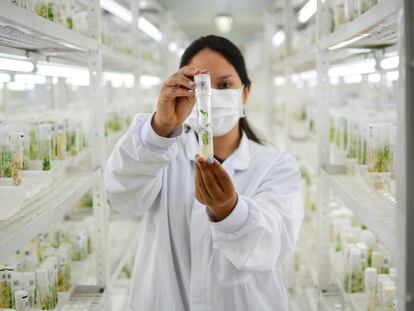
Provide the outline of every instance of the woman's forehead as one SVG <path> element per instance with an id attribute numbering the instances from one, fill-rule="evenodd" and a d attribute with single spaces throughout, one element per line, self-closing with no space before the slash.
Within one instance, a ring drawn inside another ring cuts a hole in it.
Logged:
<path id="1" fill-rule="evenodd" d="M 192 59 L 188 65 L 191 67 L 201 69 L 208 69 L 211 76 L 215 79 L 224 79 L 234 77 L 239 77 L 235 69 L 231 63 L 226 60 L 226 58 L 219 53 L 208 49 L 204 49 L 195 55 Z"/>

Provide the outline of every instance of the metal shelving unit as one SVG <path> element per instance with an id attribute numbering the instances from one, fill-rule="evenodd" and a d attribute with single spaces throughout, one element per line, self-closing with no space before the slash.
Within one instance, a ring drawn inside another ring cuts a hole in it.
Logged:
<path id="1" fill-rule="evenodd" d="M 319 27 L 318 32 L 320 37 L 317 67 L 319 83 L 326 83 L 324 87 L 319 87 L 319 94 L 318 143 L 320 166 L 319 182 L 325 184 L 318 189 L 320 201 L 318 205 L 320 209 L 319 216 L 319 222 L 322 227 L 319 232 L 326 232 L 329 227 L 329 207 L 326 203 L 330 190 L 343 201 L 368 228 L 377 236 L 378 240 L 388 248 L 394 257 L 398 254 L 400 247 L 397 242 L 396 235 L 396 215 L 397 209 L 395 199 L 380 193 L 371 191 L 365 186 L 349 176 L 341 174 L 331 174 L 335 171 L 330 164 L 329 121 L 329 94 L 328 71 L 333 57 L 328 56 L 337 53 L 342 47 L 356 48 L 384 49 L 397 44 L 397 15 L 401 4 L 397 1 L 382 1 L 354 20 L 342 26 L 334 33 L 326 35 L 327 29 L 325 28 L 328 8 L 326 4 L 318 0 L 318 19 Z M 328 236 L 319 236 L 320 246 L 320 255 L 326 258 L 330 257 Z M 361 310 L 361 300 L 351 295 L 347 294 L 342 290 L 345 300 L 349 301 L 353 310 Z M 329 288 L 330 278 L 320 278 L 319 285 L 322 290 Z M 325 261 L 318 266 L 321 276 L 323 271 L 329 274 L 329 268 L 333 265 L 324 266 Z M 347 62 L 349 58 L 345 57 L 341 60 Z M 330 277 L 336 278 L 334 271 Z M 342 289 L 342 284 L 337 285 Z M 341 59 L 337 57 L 336 62 Z"/>
<path id="2" fill-rule="evenodd" d="M 101 176 L 100 170 L 88 172 L 72 173 L 67 174 L 64 179 L 30 199 L 20 211 L 14 215 L 4 220 L 0 221 L 0 261 L 4 260 L 27 243 L 31 239 L 39 233 L 43 231 L 46 227 L 62 218 L 66 211 L 75 204 L 77 200 L 95 184 L 97 179 Z"/>
<path id="3" fill-rule="evenodd" d="M 24 50 L 41 52 L 50 55 L 58 55 L 62 53 L 75 52 L 85 52 L 98 50 L 98 42 L 95 40 L 75 32 L 26 10 L 18 7 L 5 0 L 0 0 L 1 7 L 0 14 L 0 45 Z"/>
<path id="4" fill-rule="evenodd" d="M 316 69 L 318 82 L 318 99 L 316 127 L 318 131 L 316 140 L 291 141 L 286 130 L 283 139 L 287 148 L 291 152 L 307 167 L 313 167 L 317 174 L 318 202 L 317 262 L 315 268 L 318 272 L 318 286 L 320 290 L 320 301 L 319 310 L 364 310 L 364 294 L 345 294 L 332 263 L 329 240 L 329 199 L 331 191 L 355 214 L 390 252 L 397 262 L 398 279 L 397 284 L 398 310 L 404 311 L 414 309 L 414 270 L 409 263 L 413 263 L 414 255 L 412 244 L 412 224 L 414 217 L 411 207 L 414 203 L 414 192 L 409 190 L 414 183 L 414 168 L 412 162 L 414 155 L 414 110 L 412 106 L 414 95 L 414 44 L 413 31 L 414 3 L 408 0 L 382 1 L 352 21 L 340 26 L 335 32 L 331 33 L 328 1 L 318 0 L 316 16 L 317 46 L 315 50 L 310 49 L 291 55 L 292 17 L 293 9 L 289 1 L 284 1 L 285 17 L 285 58 L 273 68 L 278 74 L 283 73 L 286 77 L 286 92 L 292 96 L 290 77 L 293 73 Z M 403 95 L 397 102 L 399 144 L 397 154 L 399 166 L 397 170 L 397 194 L 395 198 L 385 193 L 373 191 L 353 177 L 343 174 L 345 168 L 330 165 L 329 113 L 331 99 L 330 95 L 329 70 L 333 64 L 344 63 L 363 58 L 368 54 L 383 55 L 391 52 L 398 52 L 400 59 L 400 89 Z M 354 49 L 351 54 L 345 48 L 362 48 L 358 52 Z M 403 31 L 404 35 L 399 35 L 399 31 Z"/>
<path id="5" fill-rule="evenodd" d="M 396 236 L 396 223 L 395 219 L 396 213 L 396 199 L 389 195 L 370 190 L 365 184 L 356 182 L 354 178 L 343 174 L 336 175 L 330 174 L 322 169 L 321 177 L 323 180 L 346 205 L 350 208 L 367 227 L 371 231 L 377 236 L 378 240 L 388 248 L 392 254 L 398 254 L 398 246 Z"/>
<path id="6" fill-rule="evenodd" d="M 383 47 L 395 44 L 397 40 L 397 11 L 400 7 L 399 1 L 381 1 L 376 5 L 363 14 L 352 21 L 343 25 L 335 32 L 321 38 L 319 42 L 319 50 L 330 49 L 341 44 L 348 43 L 345 47 L 372 47 L 374 48 Z M 349 41 L 360 37 L 360 39 L 354 42 Z"/>
<path id="7" fill-rule="evenodd" d="M 122 133 L 114 133 L 105 141 L 104 132 L 103 67 L 113 70 L 128 70 L 135 74 L 135 85 L 139 84 L 140 64 L 138 54 L 130 55 L 101 44 L 101 9 L 99 0 L 88 1 L 85 7 L 88 15 L 88 36 L 83 35 L 14 5 L 5 0 L 0 0 L 0 50 L 5 53 L 23 57 L 30 61 L 49 61 L 80 65 L 89 69 L 90 86 L 87 106 L 90 111 L 91 138 L 90 147 L 75 159 L 68 161 L 68 166 L 86 165 L 85 167 L 94 168 L 76 172 L 69 169 L 63 178 L 56 181 L 52 187 L 30 199 L 18 213 L 0 223 L 0 260 L 4 260 L 51 224 L 61 220 L 67 211 L 89 190 L 93 190 L 93 212 L 95 228 L 94 237 L 96 286 L 83 286 L 75 283 L 67 298 L 61 300 L 58 310 L 108 310 L 110 305 L 109 300 L 110 273 L 119 270 L 132 246 L 125 248 L 117 256 L 116 266 L 111 267 L 108 258 L 108 232 L 109 210 L 103 185 L 102 171 L 107 152 Z M 136 23 L 131 25 L 133 35 L 137 35 Z M 134 45 L 138 46 L 140 42 L 139 37 L 135 36 Z M 135 22 L 138 18 L 139 10 L 133 12 Z M 137 8 L 133 0 L 130 5 Z M 138 91 L 140 86 L 134 86 Z"/>
<path id="8" fill-rule="evenodd" d="M 307 169 L 311 170 L 316 173 L 316 169 L 318 166 L 318 157 L 317 151 L 316 140 L 312 137 L 304 141 L 298 141 L 288 138 L 287 143 L 287 148 L 300 162 L 304 164 Z"/>
<path id="9" fill-rule="evenodd" d="M 138 59 L 134 58 L 133 54 L 129 54 L 122 52 L 116 50 L 106 45 L 102 45 L 101 47 L 103 55 L 104 60 L 104 64 L 110 67 L 110 68 L 123 69 L 129 69 L 138 65 Z"/>
<path id="10" fill-rule="evenodd" d="M 116 281 L 123 268 L 127 262 L 136 250 L 139 241 L 142 228 L 142 224 L 141 222 L 130 232 L 129 236 L 133 239 L 125 240 L 123 244 L 120 251 L 117 255 L 113 265 L 110 272 L 110 280 L 111 284 Z"/>
<path id="11" fill-rule="evenodd" d="M 278 69 L 282 70 L 287 66 L 294 68 L 306 69 L 307 68 L 314 68 L 315 66 L 315 59 L 317 51 L 317 47 L 310 47 L 308 50 L 299 52 L 291 56 L 289 56 L 285 59 L 280 62 L 281 63 L 277 63 L 276 70 L 278 70 Z"/>

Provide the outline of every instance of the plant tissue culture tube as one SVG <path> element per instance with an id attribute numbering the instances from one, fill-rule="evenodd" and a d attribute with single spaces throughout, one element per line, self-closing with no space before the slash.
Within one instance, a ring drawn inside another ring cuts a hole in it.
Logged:
<path id="1" fill-rule="evenodd" d="M 211 123 L 211 83 L 210 76 L 207 70 L 203 70 L 201 73 L 194 76 L 195 84 L 196 104 L 198 119 L 199 150 L 199 154 L 206 159 L 214 156 L 213 145 L 212 136 L 213 138 Z"/>

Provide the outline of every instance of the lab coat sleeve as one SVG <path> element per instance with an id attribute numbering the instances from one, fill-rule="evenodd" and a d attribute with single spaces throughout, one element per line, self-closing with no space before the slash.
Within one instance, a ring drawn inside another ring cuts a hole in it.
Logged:
<path id="1" fill-rule="evenodd" d="M 123 137 L 119 140 L 106 163 L 104 175 L 105 187 L 111 205 L 115 208 L 125 213 L 144 212 L 151 207 L 160 191 L 162 186 L 162 180 L 163 168 L 169 165 L 171 161 L 178 153 L 178 145 L 177 141 L 182 132 L 182 127 L 178 128 L 169 138 L 162 137 L 156 134 L 151 125 L 153 114 L 138 114 L 134 119 L 131 126 Z"/>
<path id="2" fill-rule="evenodd" d="M 272 271 L 281 266 L 295 248 L 300 228 L 304 215 L 302 202 L 300 172 L 296 161 L 289 153 L 283 153 L 269 171 L 267 175 L 253 196 L 238 195 L 238 203 L 230 215 L 222 221 L 212 224 L 212 233 L 213 247 L 221 251 L 233 264 L 237 269 L 245 271 Z"/>

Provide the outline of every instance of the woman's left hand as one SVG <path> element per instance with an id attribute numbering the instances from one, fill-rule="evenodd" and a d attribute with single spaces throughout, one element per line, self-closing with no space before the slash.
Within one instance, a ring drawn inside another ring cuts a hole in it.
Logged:
<path id="1" fill-rule="evenodd" d="M 195 198 L 201 203 L 207 206 L 216 221 L 220 221 L 226 218 L 236 206 L 238 200 L 238 196 L 235 190 L 234 186 L 230 177 L 218 161 L 215 158 L 213 163 L 211 164 L 202 157 L 197 156 L 195 163 L 195 167 L 196 171 L 195 176 Z"/>

